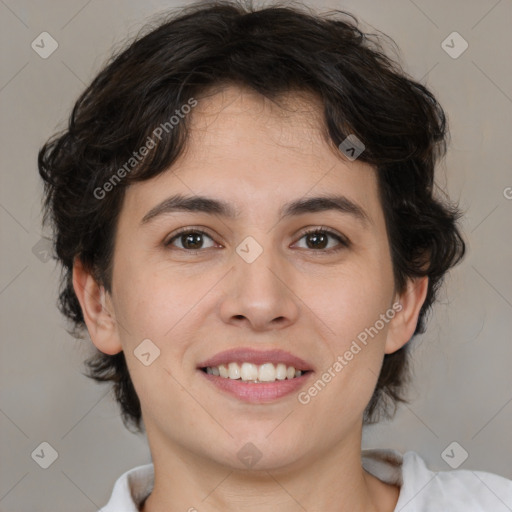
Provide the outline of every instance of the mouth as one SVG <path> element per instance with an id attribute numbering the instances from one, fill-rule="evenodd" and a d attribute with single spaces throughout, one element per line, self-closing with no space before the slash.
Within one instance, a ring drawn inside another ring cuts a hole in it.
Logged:
<path id="1" fill-rule="evenodd" d="M 297 369 L 293 366 L 289 366 L 284 363 L 273 364 L 269 362 L 259 365 L 248 362 L 238 363 L 233 361 L 227 364 L 223 364 L 215 366 L 208 366 L 200 368 L 204 373 L 225 379 L 236 380 L 254 384 L 290 380 L 300 377 L 310 372 L 310 370 L 301 370 Z"/>
<path id="2" fill-rule="evenodd" d="M 299 390 L 314 372 L 313 367 L 303 360 L 283 350 L 258 351 L 251 349 L 242 348 L 225 351 L 199 364 L 197 370 L 206 378 L 207 382 L 219 390 L 246 402 L 253 403 L 267 403 L 278 399 Z"/>

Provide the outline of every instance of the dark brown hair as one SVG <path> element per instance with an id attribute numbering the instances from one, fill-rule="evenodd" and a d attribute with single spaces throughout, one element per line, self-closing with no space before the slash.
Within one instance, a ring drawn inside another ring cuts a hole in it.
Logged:
<path id="1" fill-rule="evenodd" d="M 184 149 L 187 139 L 187 117 L 157 138 L 155 132 L 193 98 L 199 98 L 212 88 L 233 84 L 248 87 L 273 100 L 292 90 L 311 92 L 322 101 L 325 130 L 335 148 L 352 133 L 366 145 L 359 159 L 375 166 L 390 243 L 397 291 L 403 291 L 408 277 L 429 276 L 428 290 L 414 335 L 424 331 L 426 315 L 433 303 L 445 272 L 463 258 L 466 247 L 456 225 L 460 214 L 455 205 L 434 196 L 434 167 L 445 152 L 447 132 L 445 114 L 429 89 L 408 77 L 397 62 L 386 55 L 379 36 L 362 33 L 354 16 L 337 10 L 322 16 L 302 7 L 276 6 L 258 9 L 249 4 L 213 1 L 194 5 L 173 13 L 155 27 L 148 26 L 126 49 L 115 54 L 78 99 L 72 111 L 67 129 L 53 137 L 41 148 L 38 158 L 39 172 L 44 181 L 44 223 L 52 222 L 56 258 L 63 266 L 58 307 L 73 324 L 72 334 L 79 338 L 84 334 L 85 322 L 72 283 L 73 260 L 77 256 L 107 290 L 111 292 L 112 256 L 117 222 L 126 187 L 135 182 L 149 179 L 167 170 Z M 123 352 L 110 356 L 99 351 L 86 361 L 88 376 L 98 381 L 112 381 L 125 426 L 142 432 L 140 403 L 129 374 Z M 385 356 L 377 386 L 363 416 L 366 424 L 394 414 L 398 402 L 407 402 L 403 393 L 409 376 L 407 344 L 396 352 Z M 132 168 L 126 169 L 126 162 L 151 139 L 157 146 Z M 105 184 L 117 173 L 118 180 L 103 194 Z"/>

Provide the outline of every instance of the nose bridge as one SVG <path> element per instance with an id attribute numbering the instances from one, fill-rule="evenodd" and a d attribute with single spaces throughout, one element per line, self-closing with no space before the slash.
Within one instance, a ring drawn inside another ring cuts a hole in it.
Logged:
<path id="1" fill-rule="evenodd" d="M 235 257 L 235 272 L 237 276 L 236 282 L 240 284 L 241 289 L 237 291 L 244 292 L 258 300 L 263 300 L 269 304 L 283 294 L 283 284 L 281 281 L 284 277 L 285 271 L 284 266 L 277 247 L 276 247 L 271 234 L 268 233 L 264 234 L 256 235 L 262 243 L 252 236 L 248 236 L 237 246 L 236 250 L 238 261 Z M 276 276 L 281 275 L 280 279 Z"/>
<path id="2" fill-rule="evenodd" d="M 245 239 L 236 249 L 237 254 L 240 261 L 236 261 L 236 268 L 241 284 L 248 289 L 259 289 L 263 292 L 268 293 L 280 293 L 281 283 L 276 276 L 280 274 L 284 277 L 285 272 L 276 247 L 272 247 L 271 237 L 267 235 L 265 246 L 260 245 L 251 235 Z"/>
<path id="3" fill-rule="evenodd" d="M 234 257 L 234 268 L 230 280 L 229 290 L 224 299 L 221 309 L 224 321 L 228 322 L 239 321 L 244 318 L 255 328 L 264 329 L 277 324 L 284 325 L 296 321 L 298 314 L 298 305 L 287 281 L 291 280 L 291 273 L 287 271 L 286 263 L 272 239 L 271 235 L 267 233 L 254 236 L 247 236 L 236 248 L 236 253 Z M 257 237 L 264 243 L 258 242 Z"/>

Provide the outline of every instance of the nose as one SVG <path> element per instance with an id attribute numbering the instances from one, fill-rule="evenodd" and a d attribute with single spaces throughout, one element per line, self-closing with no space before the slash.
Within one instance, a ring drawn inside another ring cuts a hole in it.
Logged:
<path id="1" fill-rule="evenodd" d="M 246 325 L 254 331 L 265 331 L 285 328 L 296 322 L 299 316 L 300 306 L 300 300 L 293 291 L 293 279 L 291 269 L 283 259 L 268 250 L 264 250 L 257 259 L 249 263 L 237 254 L 234 258 L 234 267 L 225 280 L 225 291 L 220 308 L 220 314 L 224 323 L 241 326 Z"/>

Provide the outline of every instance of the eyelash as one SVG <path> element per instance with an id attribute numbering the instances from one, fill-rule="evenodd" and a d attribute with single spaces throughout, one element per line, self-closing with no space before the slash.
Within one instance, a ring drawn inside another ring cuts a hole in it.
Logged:
<path id="1" fill-rule="evenodd" d="M 335 239 L 340 243 L 339 247 L 328 249 L 305 249 L 312 252 L 328 254 L 335 253 L 345 248 L 351 247 L 350 241 L 346 238 L 331 230 L 322 226 L 320 227 L 312 228 L 302 233 L 298 240 L 300 240 L 306 236 L 312 234 L 325 234 Z M 183 228 L 177 232 L 163 244 L 167 247 L 171 246 L 173 242 L 181 236 L 187 234 L 198 234 L 205 235 L 213 240 L 213 237 L 209 235 L 206 231 L 200 229 L 188 228 Z M 183 249 L 178 247 L 178 249 L 192 255 L 198 254 L 206 249 L 195 250 L 188 249 Z"/>

